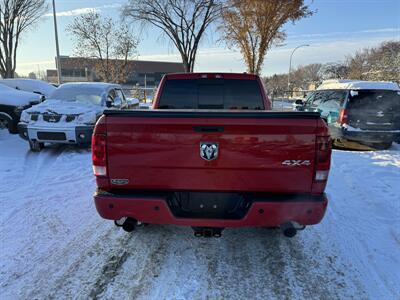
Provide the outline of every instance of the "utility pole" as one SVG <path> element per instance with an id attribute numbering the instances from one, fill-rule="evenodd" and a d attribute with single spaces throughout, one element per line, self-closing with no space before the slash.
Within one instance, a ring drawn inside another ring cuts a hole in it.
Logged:
<path id="1" fill-rule="evenodd" d="M 56 13 L 55 4 L 55 0 L 52 0 L 53 9 L 54 27 L 55 33 L 56 51 L 56 62 L 57 68 L 58 84 L 61 84 L 61 72 L 60 55 L 59 51 L 58 34 L 57 26 Z"/>
<path id="2" fill-rule="evenodd" d="M 302 44 L 304 45 L 300 45 L 294 48 L 290 56 L 289 70 L 288 73 L 288 80 L 287 89 L 289 93 L 290 90 L 290 77 L 292 61 L 292 57 L 294 53 L 298 48 L 303 47 L 307 47 L 311 45 L 307 44 Z M 291 92 L 290 94 L 292 94 Z"/>
<path id="3" fill-rule="evenodd" d="M 146 103 L 147 95 L 147 75 L 145 72 L 144 77 L 144 95 L 145 101 Z"/>

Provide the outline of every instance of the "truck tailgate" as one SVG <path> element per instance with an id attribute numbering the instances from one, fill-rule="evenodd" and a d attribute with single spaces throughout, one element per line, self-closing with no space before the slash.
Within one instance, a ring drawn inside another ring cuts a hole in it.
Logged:
<path id="1" fill-rule="evenodd" d="M 221 191 L 307 193 L 311 192 L 314 170 L 317 128 L 319 114 L 313 113 L 285 112 L 274 112 L 192 111 L 155 110 L 151 111 L 106 111 L 108 177 L 112 188 L 124 189 L 176 191 Z M 200 148 L 203 143 L 217 145 L 218 149 L 215 159 L 209 160 L 202 158 Z"/>

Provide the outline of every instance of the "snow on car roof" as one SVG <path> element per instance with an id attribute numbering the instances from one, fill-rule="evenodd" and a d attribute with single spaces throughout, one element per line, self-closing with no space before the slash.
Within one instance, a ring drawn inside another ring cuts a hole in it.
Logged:
<path id="1" fill-rule="evenodd" d="M 323 81 L 321 85 L 316 90 L 335 89 L 346 89 L 359 90 L 363 89 L 376 90 L 392 90 L 399 91 L 400 89 L 399 85 L 393 82 L 373 81 L 351 80 L 340 80 L 335 79 L 331 80 L 327 80 Z"/>
<path id="2" fill-rule="evenodd" d="M 16 79 L 14 78 L 10 78 L 12 79 L 4 79 L 0 80 L 0 84 L 5 85 L 14 89 L 17 89 L 30 92 L 39 92 L 47 97 L 57 88 L 52 85 L 46 82 L 41 80 L 31 79 L 20 78 Z"/>
<path id="3" fill-rule="evenodd" d="M 109 91 L 113 88 L 121 89 L 121 86 L 117 84 L 107 83 L 80 82 L 78 83 L 65 83 L 61 85 L 50 95 L 49 99 L 65 100 L 69 101 L 71 100 L 75 101 L 78 96 L 81 97 L 84 95 L 89 98 L 96 99 L 96 97 L 102 98 L 95 101 L 105 101 L 105 98 Z"/>
<path id="4" fill-rule="evenodd" d="M 17 90 L 9 87 L 5 85 L 0 85 L 0 104 L 4 105 L 8 105 L 17 106 L 30 104 L 32 102 L 39 102 L 41 98 L 41 96 L 37 94 L 20 90 Z"/>
<path id="5" fill-rule="evenodd" d="M 71 83 L 65 83 L 59 86 L 59 90 L 61 88 L 76 88 L 78 87 L 83 89 L 88 88 L 92 90 L 94 89 L 98 89 L 103 91 L 107 91 L 111 88 L 120 88 L 122 87 L 118 84 L 109 83 L 97 82 L 75 82 Z"/>

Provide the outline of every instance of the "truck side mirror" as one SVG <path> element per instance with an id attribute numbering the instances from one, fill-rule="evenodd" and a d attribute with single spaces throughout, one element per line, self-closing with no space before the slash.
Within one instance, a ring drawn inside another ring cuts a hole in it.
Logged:
<path id="1" fill-rule="evenodd" d="M 113 102 L 109 97 L 106 101 L 106 106 L 107 108 L 111 108 L 113 103 Z"/>

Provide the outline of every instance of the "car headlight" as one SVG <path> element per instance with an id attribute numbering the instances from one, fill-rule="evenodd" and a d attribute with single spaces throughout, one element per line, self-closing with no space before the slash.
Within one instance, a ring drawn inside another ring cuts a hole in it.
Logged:
<path id="1" fill-rule="evenodd" d="M 22 111 L 22 113 L 20 117 L 20 121 L 25 123 L 29 123 L 30 119 L 30 115 L 25 111 Z"/>
<path id="2" fill-rule="evenodd" d="M 86 114 L 82 114 L 77 117 L 77 122 L 83 124 L 95 124 L 96 122 L 96 114 L 94 113 L 84 113 Z"/>

